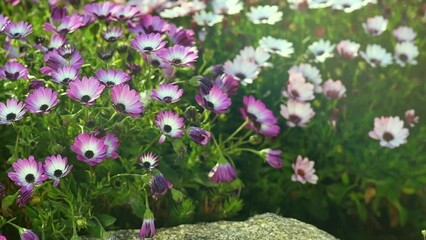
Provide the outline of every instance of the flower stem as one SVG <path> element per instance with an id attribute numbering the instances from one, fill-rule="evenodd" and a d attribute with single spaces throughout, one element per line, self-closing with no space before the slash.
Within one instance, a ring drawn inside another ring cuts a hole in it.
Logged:
<path id="1" fill-rule="evenodd" d="M 246 127 L 249 122 L 249 120 L 246 120 L 243 124 L 230 135 L 223 143 L 224 144 L 232 140 L 233 137 L 237 134 L 244 128 Z"/>

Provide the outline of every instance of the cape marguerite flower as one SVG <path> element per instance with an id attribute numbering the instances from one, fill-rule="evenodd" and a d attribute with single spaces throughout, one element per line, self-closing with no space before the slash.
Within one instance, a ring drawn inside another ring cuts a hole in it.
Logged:
<path id="1" fill-rule="evenodd" d="M 395 49 L 395 56 L 394 56 L 396 63 L 402 66 L 404 66 L 407 64 L 416 65 L 417 63 L 416 59 L 415 58 L 419 55 L 419 51 L 417 46 L 414 43 L 410 42 L 403 42 L 396 44 Z"/>
<path id="2" fill-rule="evenodd" d="M 277 54 L 283 57 L 290 57 L 294 52 L 294 50 L 293 43 L 286 41 L 288 40 L 282 39 L 277 39 L 270 36 L 266 36 L 268 37 L 263 37 L 259 40 L 259 44 L 261 48 L 262 48 L 268 52 Z"/>
<path id="3" fill-rule="evenodd" d="M 251 7 L 249 12 L 247 13 L 246 14 L 250 21 L 254 23 L 255 24 L 268 24 L 272 25 L 279 21 L 281 21 L 283 13 L 279 11 L 278 10 L 278 6 L 270 5 L 265 5 L 263 6 Z"/>
<path id="4" fill-rule="evenodd" d="M 300 154 L 297 158 L 296 163 L 291 165 L 294 171 L 294 173 L 291 178 L 293 182 L 300 182 L 303 184 L 307 183 L 316 184 L 318 180 L 318 176 L 316 175 L 315 174 L 314 163 L 315 165 L 314 161 L 311 161 L 307 158 L 303 158 Z"/>
<path id="5" fill-rule="evenodd" d="M 287 118 L 287 125 L 290 127 L 300 126 L 301 127 L 305 127 L 306 125 L 311 119 L 315 114 L 309 103 L 295 101 L 291 99 L 289 99 L 287 103 L 287 105 L 282 104 L 280 113 L 286 120 Z"/>
<path id="6" fill-rule="evenodd" d="M 365 32 L 373 36 L 377 36 L 381 34 L 386 30 L 388 22 L 389 21 L 382 16 L 374 16 L 376 17 L 368 18 L 366 22 L 362 24 L 363 28 L 364 28 Z"/>
<path id="7" fill-rule="evenodd" d="M 398 117 L 383 117 L 374 119 L 374 129 L 369 132 L 369 136 L 374 139 L 379 140 L 382 147 L 393 148 L 397 147 L 407 142 L 406 138 L 408 137 L 409 133 L 408 129 L 403 127 L 405 123 Z"/>

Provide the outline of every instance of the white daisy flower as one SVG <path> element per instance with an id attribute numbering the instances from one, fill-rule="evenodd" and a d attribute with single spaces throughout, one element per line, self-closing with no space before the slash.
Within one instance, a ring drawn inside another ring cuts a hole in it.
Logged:
<path id="1" fill-rule="evenodd" d="M 294 50 L 293 43 L 286 41 L 288 40 L 281 39 L 277 39 L 270 36 L 266 36 L 268 37 L 262 37 L 259 41 L 259 43 L 260 47 L 267 51 L 271 53 L 275 53 L 283 57 L 290 57 L 294 52 Z"/>
<path id="2" fill-rule="evenodd" d="M 332 8 L 337 10 L 341 10 L 347 13 L 350 13 L 356 10 L 360 9 L 364 6 L 363 4 L 363 0 L 334 0 L 332 7 Z"/>
<path id="3" fill-rule="evenodd" d="M 231 15 L 238 14 L 243 8 L 243 4 L 238 0 L 213 0 L 212 4 L 213 10 L 215 13 L 220 14 L 226 14 Z"/>
<path id="4" fill-rule="evenodd" d="M 397 147 L 407 142 L 406 138 L 407 138 L 409 134 L 409 130 L 407 128 L 403 128 L 404 122 L 398 117 L 383 117 L 374 119 L 374 129 L 369 132 L 369 136 L 374 139 L 380 140 L 380 144 L 382 147 L 393 148 Z"/>
<path id="5" fill-rule="evenodd" d="M 382 16 L 374 16 L 376 17 L 369 18 L 368 17 L 367 22 L 363 23 L 362 25 L 366 33 L 367 33 L 373 36 L 377 36 L 381 34 L 386 30 L 388 22 L 389 21 Z"/>
<path id="6" fill-rule="evenodd" d="M 259 69 L 257 65 L 254 63 L 249 62 L 238 55 L 233 61 L 229 61 L 229 60 L 224 63 L 224 73 L 225 73 L 234 77 L 241 82 L 242 85 L 246 85 L 252 83 L 254 79 L 256 79 L 259 73 Z"/>
<path id="7" fill-rule="evenodd" d="M 419 55 L 418 47 L 414 44 L 410 42 L 401 42 L 403 43 L 398 43 L 395 47 L 395 53 L 394 57 L 397 64 L 404 66 L 407 64 L 416 65 L 417 63 L 418 62 L 414 59 Z"/>
<path id="8" fill-rule="evenodd" d="M 289 74 L 293 72 L 300 73 L 302 73 L 305 78 L 309 81 L 313 83 L 315 87 L 315 92 L 317 92 L 317 93 L 322 91 L 320 86 L 323 80 L 322 79 L 319 69 L 309 64 L 303 63 L 305 64 L 300 64 L 297 66 L 290 67 Z"/>
<path id="9" fill-rule="evenodd" d="M 320 39 L 320 40 L 313 43 L 309 46 L 308 47 L 308 51 L 310 51 L 315 57 L 315 62 L 323 62 L 328 58 L 333 57 L 333 53 L 335 46 L 334 44 L 331 44 L 331 42 L 327 40 Z"/>
<path id="10" fill-rule="evenodd" d="M 383 67 L 392 64 L 392 55 L 385 50 L 387 49 L 385 49 L 379 45 L 375 44 L 371 44 L 373 45 L 368 45 L 365 52 L 361 51 L 360 53 L 361 57 L 365 59 L 371 66 L 376 67 L 378 66 Z"/>
<path id="11" fill-rule="evenodd" d="M 248 46 L 246 47 L 240 51 L 239 56 L 240 56 L 247 61 L 250 62 L 254 63 L 259 66 L 272 66 L 270 65 L 272 64 L 267 62 L 270 57 L 270 54 L 263 49 L 259 47 L 255 49 L 251 46 Z"/>
<path id="12" fill-rule="evenodd" d="M 212 26 L 223 21 L 223 16 L 222 15 L 218 15 L 212 12 L 201 11 L 201 12 L 195 14 L 193 18 L 196 23 L 200 26 Z"/>
<path id="13" fill-rule="evenodd" d="M 405 26 L 401 26 L 393 30 L 393 35 L 399 43 L 400 42 L 413 42 L 415 39 L 417 34 L 416 34 L 412 28 Z"/>
<path id="14" fill-rule="evenodd" d="M 246 13 L 246 14 L 250 21 L 254 23 L 255 24 L 268 24 L 272 25 L 279 21 L 281 21 L 283 13 L 279 11 L 278 10 L 278 6 L 272 5 L 263 5 L 265 6 L 250 7 L 250 12 Z"/>
<path id="15" fill-rule="evenodd" d="M 333 0 L 307 0 L 308 4 L 308 7 L 311 9 L 325 8 L 331 6 L 333 4 Z"/>

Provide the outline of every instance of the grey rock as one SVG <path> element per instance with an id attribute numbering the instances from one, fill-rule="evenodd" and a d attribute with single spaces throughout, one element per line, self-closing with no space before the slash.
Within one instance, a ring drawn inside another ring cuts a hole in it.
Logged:
<path id="1" fill-rule="evenodd" d="M 252 217 L 246 221 L 240 222 L 222 221 L 210 223 L 186 224 L 170 228 L 159 229 L 153 240 L 264 240 L 335 240 L 336 238 L 329 234 L 313 226 L 291 218 L 284 218 L 271 213 L 267 213 Z M 120 230 L 111 232 L 112 239 L 117 240 L 134 240 L 139 239 L 138 234 L 139 230 Z M 87 240 L 96 240 L 93 238 L 84 238 Z"/>

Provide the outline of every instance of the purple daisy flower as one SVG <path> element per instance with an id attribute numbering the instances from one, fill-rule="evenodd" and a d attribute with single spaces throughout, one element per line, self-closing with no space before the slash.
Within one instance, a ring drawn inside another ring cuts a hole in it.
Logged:
<path id="1" fill-rule="evenodd" d="M 173 186 L 173 184 L 168 181 L 161 173 L 157 173 L 150 179 L 149 183 L 151 190 L 151 194 L 152 194 L 154 199 L 158 199 L 161 196 L 167 193 L 168 189 L 172 188 Z"/>
<path id="2" fill-rule="evenodd" d="M 195 34 L 193 30 L 191 29 L 185 29 L 181 27 L 176 27 L 176 25 L 172 24 L 169 25 L 169 30 L 168 35 L 169 35 L 172 42 L 176 45 L 191 47 L 195 45 L 195 40 L 194 36 Z"/>
<path id="3" fill-rule="evenodd" d="M 111 19 L 111 16 L 119 9 L 117 9 L 115 4 L 110 2 L 102 2 L 100 3 L 95 3 L 89 4 L 84 6 L 84 9 L 87 14 L 90 14 L 98 18 L 99 19 Z"/>
<path id="4" fill-rule="evenodd" d="M 67 84 L 72 81 L 76 80 L 79 76 L 79 71 L 75 68 L 71 66 L 64 66 L 57 69 L 57 70 L 51 73 L 52 81 L 57 83 L 66 84 Z"/>
<path id="5" fill-rule="evenodd" d="M 281 155 L 282 151 L 268 148 L 269 149 L 264 149 L 260 151 L 261 155 L 265 158 L 266 162 L 271 166 L 276 169 L 280 169 L 282 166 L 282 162 Z"/>
<path id="6" fill-rule="evenodd" d="M 28 23 L 23 21 L 19 22 L 14 22 L 10 21 L 4 29 L 4 33 L 8 36 L 13 39 L 21 39 L 27 36 L 32 33 L 33 29 L 32 30 L 32 25 Z"/>
<path id="7" fill-rule="evenodd" d="M 162 144 L 165 140 L 167 135 L 173 138 L 180 138 L 182 135 L 184 131 L 182 128 L 184 125 L 184 119 L 179 116 L 179 115 L 170 110 L 165 112 L 160 112 L 156 117 L 155 124 L 160 130 L 162 134 L 159 140 L 159 143 Z"/>
<path id="8" fill-rule="evenodd" d="M 230 182 L 234 180 L 236 178 L 237 174 L 235 168 L 228 162 L 224 162 L 226 163 L 217 163 L 212 169 L 209 173 L 208 175 L 211 181 L 219 183 Z"/>
<path id="9" fill-rule="evenodd" d="M 156 235 L 156 230 L 153 218 L 146 219 L 144 218 L 141 228 L 139 232 L 139 238 L 151 238 Z"/>
<path id="10" fill-rule="evenodd" d="M 114 42 L 118 40 L 123 37 L 123 31 L 122 29 L 117 27 L 114 27 L 106 31 L 102 32 L 102 38 L 108 42 Z"/>
<path id="11" fill-rule="evenodd" d="M 69 88 L 66 92 L 69 97 L 83 104 L 83 105 L 90 106 L 94 104 L 101 94 L 105 87 L 105 86 L 100 83 L 96 78 L 92 77 L 86 78 L 88 77 L 83 77 L 81 80 L 77 79 L 71 82 L 69 82 Z"/>
<path id="12" fill-rule="evenodd" d="M 130 5 L 117 5 L 115 8 L 115 10 L 112 15 L 113 18 L 119 21 L 123 21 L 130 20 L 133 18 L 138 17 L 140 13 L 140 9 L 138 7 Z"/>
<path id="13" fill-rule="evenodd" d="M 233 77 L 229 75 L 223 74 L 220 76 L 219 76 L 215 79 L 214 84 L 220 88 L 223 92 L 228 94 L 230 95 L 236 95 L 239 88 L 239 82 Z"/>
<path id="14" fill-rule="evenodd" d="M 22 191 L 32 191 L 34 185 L 38 185 L 42 184 L 47 177 L 44 173 L 42 163 L 35 160 L 33 156 L 31 156 L 27 159 L 23 158 L 24 159 L 19 159 L 14 163 L 12 165 L 14 172 L 8 172 L 8 177 L 16 184 L 14 185 L 20 186 Z"/>
<path id="15" fill-rule="evenodd" d="M 139 157 L 139 163 L 142 167 L 151 172 L 152 170 L 153 172 L 154 168 L 158 167 L 159 163 L 158 160 L 158 156 L 150 152 L 147 153 Z"/>
<path id="16" fill-rule="evenodd" d="M 32 90 L 37 89 L 41 87 L 44 87 L 44 81 L 40 80 L 32 80 L 30 83 L 28 88 L 30 89 L 28 90 Z"/>
<path id="17" fill-rule="evenodd" d="M 0 32 L 4 32 L 3 31 L 10 22 L 10 19 L 8 17 L 1 14 L 0 15 Z"/>
<path id="18" fill-rule="evenodd" d="M 0 124 L 4 124 L 9 125 L 13 122 L 16 121 L 21 120 L 26 112 L 24 104 L 15 99 L 8 99 L 5 104 L 2 102 L 0 102 Z"/>
<path id="19" fill-rule="evenodd" d="M 17 203 L 19 207 L 23 207 L 27 205 L 30 200 L 32 196 L 33 190 L 26 190 L 22 188 L 21 188 L 18 195 L 16 199 L 16 203 Z"/>
<path id="20" fill-rule="evenodd" d="M 268 136 L 274 137 L 278 135 L 280 131 L 280 127 L 277 124 L 277 119 L 271 110 L 269 110 L 261 100 L 257 100 L 252 96 L 244 96 L 243 98 L 244 108 L 239 108 L 244 120 L 249 120 L 249 125 L 248 123 L 247 128 L 251 129 L 258 133 Z"/>
<path id="21" fill-rule="evenodd" d="M 119 146 L 119 141 L 117 137 L 112 133 L 108 133 L 102 138 L 104 142 L 104 143 L 107 147 L 107 150 L 105 156 L 107 158 L 117 158 L 120 156 L 115 152 L 118 150 Z"/>
<path id="22" fill-rule="evenodd" d="M 196 95 L 195 98 L 196 102 L 201 106 L 215 113 L 223 113 L 228 109 L 231 104 L 231 100 L 228 95 L 229 94 L 224 93 L 218 86 L 214 85 L 210 90 L 210 92 L 206 95 Z"/>
<path id="23" fill-rule="evenodd" d="M 96 78 L 102 83 L 109 87 L 113 87 L 115 85 L 126 83 L 131 80 L 130 79 L 130 75 L 122 70 L 118 70 L 118 71 L 110 69 L 111 70 L 107 70 L 99 69 L 95 74 Z"/>
<path id="24" fill-rule="evenodd" d="M 163 59 L 159 57 L 157 52 L 151 52 L 149 56 L 151 56 L 148 58 L 146 54 L 142 54 L 142 56 L 146 62 L 147 62 L 152 66 L 158 68 L 169 68 L 170 66 L 170 64 L 166 61 Z"/>
<path id="25" fill-rule="evenodd" d="M 197 50 L 191 47 L 187 47 L 179 45 L 175 45 L 175 46 L 169 48 L 165 48 L 158 51 L 158 56 L 163 59 L 167 62 L 174 66 L 181 67 L 193 66 L 196 61 L 198 57 L 198 53 Z"/>
<path id="26" fill-rule="evenodd" d="M 191 139 L 192 140 L 197 144 L 202 146 L 206 146 L 209 142 L 211 138 L 211 133 L 201 128 L 195 127 L 191 127 L 188 131 L 188 133 Z"/>
<path id="27" fill-rule="evenodd" d="M 49 178 L 54 180 L 53 186 L 58 186 L 60 179 L 64 177 L 69 174 L 69 173 L 73 167 L 73 165 L 67 165 L 67 158 L 62 156 L 58 154 L 57 156 L 53 155 L 45 159 L 45 162 L 43 166 L 44 172 L 48 177 Z"/>
<path id="28" fill-rule="evenodd" d="M 39 240 L 39 238 L 32 230 L 23 228 L 23 229 L 19 231 L 20 236 L 21 240 Z"/>
<path id="29" fill-rule="evenodd" d="M 144 110 L 143 105 L 141 101 L 140 94 L 136 91 L 132 89 L 127 85 L 120 84 L 115 86 L 111 89 L 111 95 L 113 104 L 115 109 L 120 113 L 129 115 L 136 118 L 140 117 Z"/>
<path id="30" fill-rule="evenodd" d="M 67 16 L 63 17 L 57 26 L 54 25 L 50 23 L 44 23 L 43 26 L 44 30 L 51 32 L 55 34 L 56 33 L 60 35 L 66 35 L 66 34 L 74 32 L 81 27 L 82 27 L 83 23 L 82 17 L 78 15 L 73 15 L 71 16 Z"/>
<path id="31" fill-rule="evenodd" d="M 128 23 L 129 30 L 130 32 L 139 34 L 160 33 L 160 34 L 165 33 L 168 29 L 168 23 L 161 18 L 157 16 L 147 15 L 143 15 L 142 17 L 141 15 L 139 22 L 135 23 Z"/>
<path id="32" fill-rule="evenodd" d="M 157 50 L 163 49 L 167 42 L 168 41 L 163 41 L 165 37 L 158 33 L 151 33 L 149 34 L 141 34 L 131 41 L 132 48 L 133 48 L 140 53 L 144 53 L 148 54 L 152 52 L 159 51 Z"/>
<path id="33" fill-rule="evenodd" d="M 28 77 L 28 70 L 22 63 L 15 61 L 11 61 L 13 62 L 8 62 L 4 67 L 0 67 L 0 78 L 12 80 L 23 79 L 27 79 Z"/>
<path id="34" fill-rule="evenodd" d="M 161 102 L 170 103 L 174 103 L 180 100 L 181 97 L 183 93 L 183 89 L 178 89 L 180 88 L 176 85 L 172 84 L 160 84 L 158 89 L 156 89 L 152 90 L 151 97 L 156 100 Z"/>
<path id="35" fill-rule="evenodd" d="M 77 136 L 74 141 L 73 145 L 71 146 L 71 150 L 77 154 L 77 160 L 88 163 L 91 167 L 101 162 L 105 159 L 107 150 L 108 150 L 108 146 L 105 144 L 103 139 L 100 139 L 95 136 L 91 134 L 86 133 L 82 133 Z"/>
<path id="36" fill-rule="evenodd" d="M 44 53 L 57 49 L 58 49 L 67 43 L 67 39 L 64 37 L 60 35 L 52 35 L 49 44 L 46 46 L 41 45 L 43 44 L 35 44 L 35 47 Z"/>
<path id="37" fill-rule="evenodd" d="M 52 21 L 57 22 L 61 22 L 68 14 L 68 12 L 66 8 L 57 6 L 52 6 L 51 9 L 50 14 L 51 12 L 51 17 Z"/>
<path id="38" fill-rule="evenodd" d="M 33 113 L 41 113 L 45 114 L 49 113 L 52 108 L 56 106 L 59 102 L 58 96 L 58 92 L 54 91 L 50 88 L 46 88 L 42 87 L 36 89 L 31 93 L 30 93 L 26 99 L 26 109 Z"/>
<path id="39" fill-rule="evenodd" d="M 66 44 L 57 50 L 51 51 L 44 55 L 44 60 L 47 65 L 39 70 L 44 74 L 49 75 L 54 71 L 61 67 L 66 66 L 71 66 L 78 69 L 84 64 L 84 60 L 79 52 L 72 45 Z"/>

